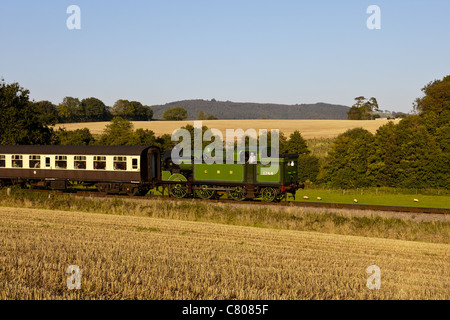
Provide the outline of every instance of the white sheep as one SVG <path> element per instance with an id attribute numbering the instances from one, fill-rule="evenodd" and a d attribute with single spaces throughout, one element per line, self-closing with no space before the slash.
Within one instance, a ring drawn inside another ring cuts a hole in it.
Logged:
<path id="1" fill-rule="evenodd" d="M 303 199 L 309 199 L 309 197 L 307 196 L 303 196 Z"/>
<path id="2" fill-rule="evenodd" d="M 353 202 L 356 203 L 359 201 L 357 199 L 353 199 Z"/>
<path id="3" fill-rule="evenodd" d="M 321 197 L 317 197 L 317 200 L 322 200 L 322 198 Z"/>
<path id="4" fill-rule="evenodd" d="M 417 199 L 412 200 L 415 202 L 419 202 L 419 200 Z"/>

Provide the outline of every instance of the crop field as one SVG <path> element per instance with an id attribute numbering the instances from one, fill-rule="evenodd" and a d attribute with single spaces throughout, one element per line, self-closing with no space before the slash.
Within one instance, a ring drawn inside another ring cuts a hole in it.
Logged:
<path id="1" fill-rule="evenodd" d="M 262 129 L 278 129 L 288 137 L 292 133 L 297 130 L 301 133 L 303 138 L 307 139 L 322 138 L 333 138 L 349 129 L 362 127 L 374 134 L 378 128 L 390 121 L 396 123 L 400 120 L 393 120 L 379 119 L 377 120 L 203 120 L 201 123 L 209 128 L 215 128 L 221 130 L 225 139 L 225 129 L 243 129 L 244 131 L 250 128 L 257 130 Z M 165 134 L 172 134 L 174 130 L 178 129 L 188 124 L 193 125 L 194 121 L 190 120 L 188 121 L 133 121 L 134 129 L 142 128 L 151 130 L 158 136 Z M 74 123 L 56 124 L 55 129 L 63 127 L 67 130 L 74 130 L 84 128 L 88 128 L 92 134 L 101 134 L 106 126 L 110 122 L 88 122 L 86 123 Z"/>
<path id="2" fill-rule="evenodd" d="M 107 199 L 71 197 L 67 195 L 30 193 L 23 190 L 13 190 L 9 196 L 0 190 L 0 299 L 285 299 L 289 300 L 314 299 L 450 299 L 450 223 L 447 215 L 413 215 L 335 210 L 331 211 L 305 208 L 250 208 L 241 204 L 232 205 L 160 200 Z M 80 289 L 69 290 L 67 280 L 71 276 L 65 272 L 69 266 L 78 266 L 80 271 Z M 380 289 L 369 288 L 371 274 L 366 271 L 375 264 L 380 270 Z"/>
<path id="3" fill-rule="evenodd" d="M 264 228 L 259 228 L 155 218 L 60 211 L 0 207 L 0 299 L 296 299 L 449 299 L 450 252 L 448 244 L 431 243 Z M 70 264 L 80 267 L 80 289 L 68 290 L 66 270 Z M 369 289 L 367 283 L 370 276 L 366 271 L 373 264 L 380 268 L 380 289 Z"/>

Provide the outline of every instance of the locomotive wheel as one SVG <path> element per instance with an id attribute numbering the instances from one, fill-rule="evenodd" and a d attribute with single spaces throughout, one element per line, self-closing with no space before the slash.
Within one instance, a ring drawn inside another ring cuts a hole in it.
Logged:
<path id="1" fill-rule="evenodd" d="M 237 186 L 235 189 L 228 191 L 228 196 L 232 198 L 234 200 L 241 201 L 245 199 L 246 197 L 246 193 L 244 187 L 240 186 Z"/>
<path id="2" fill-rule="evenodd" d="M 178 181 L 181 183 L 169 184 L 168 186 L 169 194 L 177 198 L 183 198 L 187 196 L 188 194 L 188 187 L 186 183 L 187 179 L 181 174 L 174 174 L 168 179 L 171 181 Z"/>
<path id="3" fill-rule="evenodd" d="M 277 192 L 274 188 L 270 187 L 265 187 L 262 191 L 262 197 L 264 201 L 268 202 L 272 202 L 276 200 L 277 198 Z"/>
<path id="4" fill-rule="evenodd" d="M 197 196 L 203 199 L 210 199 L 215 197 L 216 195 L 216 194 L 215 190 L 208 190 L 208 186 L 207 185 L 203 185 L 199 188 L 202 188 L 197 190 L 196 191 Z"/>
<path id="5" fill-rule="evenodd" d="M 183 198 L 187 196 L 188 190 L 187 185 L 183 183 L 179 183 L 175 184 L 169 184 L 169 194 L 177 198 Z"/>

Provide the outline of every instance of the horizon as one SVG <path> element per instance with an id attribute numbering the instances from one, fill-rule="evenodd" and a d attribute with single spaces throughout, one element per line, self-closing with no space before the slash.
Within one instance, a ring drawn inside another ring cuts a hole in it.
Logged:
<path id="1" fill-rule="evenodd" d="M 135 1 L 131 3 L 116 1 L 41 1 L 19 0 L 2 2 L 0 13 L 0 33 L 2 40 L 0 55 L 0 77 L 7 83 L 19 82 L 20 86 L 30 91 L 30 100 L 47 100 L 57 105 L 67 96 L 81 99 L 95 97 L 111 107 L 119 98 L 139 102 L 150 107 L 185 100 L 211 100 L 247 103 L 295 105 L 323 103 L 351 107 L 358 96 L 375 97 L 381 110 L 410 113 L 415 99 L 422 96 L 422 88 L 430 82 L 444 77 L 450 68 L 450 41 L 446 41 L 450 27 L 450 1 L 346 1 L 337 3 L 329 0 L 311 3 L 306 1 L 220 1 L 192 0 L 188 2 L 178 1 Z M 80 9 L 79 15 L 74 17 L 75 11 L 69 11 L 72 4 Z M 369 10 L 373 5 L 379 6 L 379 15 Z"/>

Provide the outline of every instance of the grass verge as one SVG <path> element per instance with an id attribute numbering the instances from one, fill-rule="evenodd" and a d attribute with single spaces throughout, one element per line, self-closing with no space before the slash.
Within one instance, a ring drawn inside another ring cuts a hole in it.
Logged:
<path id="1" fill-rule="evenodd" d="M 19 189 L 13 189 L 8 197 L 5 190 L 0 191 L 0 206 L 11 207 L 37 208 L 44 209 L 87 212 L 118 215 L 142 216 L 180 220 L 210 222 L 233 225 L 304 231 L 310 231 L 335 234 L 349 235 L 441 243 L 450 243 L 450 222 L 445 219 L 441 221 L 417 221 L 392 217 L 384 217 L 376 213 L 360 215 L 353 214 L 351 210 L 325 210 L 291 207 L 275 208 L 259 206 L 232 205 L 218 203 L 190 201 L 146 200 L 140 200 L 116 198 L 84 198 L 61 194 L 51 194 L 37 193 Z"/>
<path id="2" fill-rule="evenodd" d="M 353 203 L 356 198 L 358 204 L 396 206 L 417 207 L 440 208 L 446 208 L 450 209 L 450 191 L 442 189 L 419 190 L 402 189 L 382 187 L 378 188 L 371 188 L 344 190 L 315 187 L 316 188 L 307 188 L 298 190 L 296 194 L 296 201 L 310 202 L 317 201 L 333 203 Z M 317 200 L 318 196 L 322 200 Z M 305 195 L 308 199 L 304 199 Z"/>

